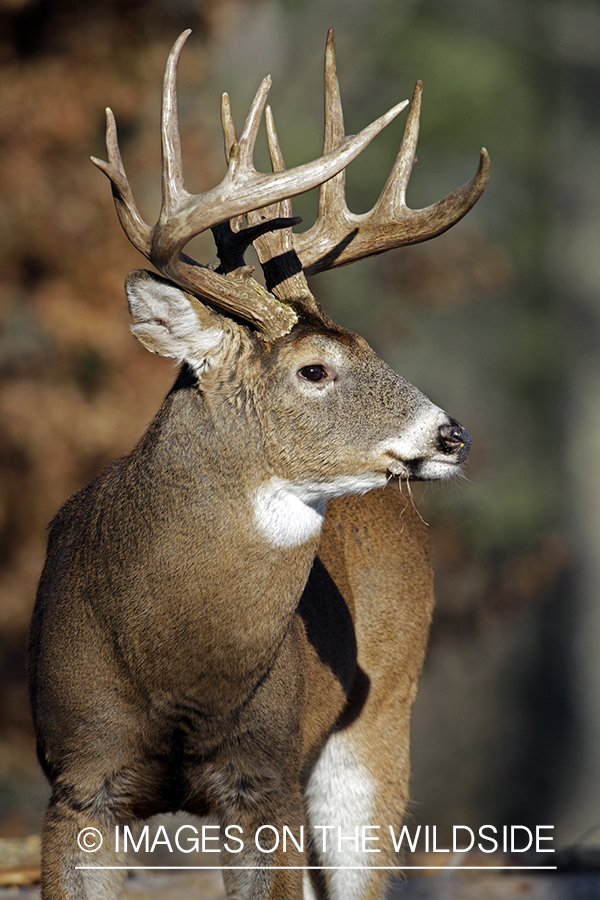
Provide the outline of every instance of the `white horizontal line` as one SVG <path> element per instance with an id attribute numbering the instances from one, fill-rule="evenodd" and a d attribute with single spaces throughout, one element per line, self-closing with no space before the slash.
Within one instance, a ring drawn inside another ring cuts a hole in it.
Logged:
<path id="1" fill-rule="evenodd" d="M 266 866 L 261 866 L 75 866 L 77 870 L 177 870 L 181 871 L 192 870 L 297 870 L 383 870 L 403 872 L 407 870 L 481 870 L 485 871 L 494 870 L 500 871 L 547 870 L 557 870 L 557 866 L 455 866 L 451 865 L 445 866 L 328 866 Z"/>

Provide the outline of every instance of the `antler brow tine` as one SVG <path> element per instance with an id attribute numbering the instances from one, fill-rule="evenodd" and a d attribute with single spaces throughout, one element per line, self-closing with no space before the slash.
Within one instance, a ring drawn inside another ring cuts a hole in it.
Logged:
<path id="1" fill-rule="evenodd" d="M 140 214 L 134 199 L 124 168 L 119 148 L 115 118 L 111 108 L 106 108 L 106 143 L 109 162 L 105 162 L 95 157 L 91 157 L 92 162 L 108 177 L 112 185 L 114 202 L 119 220 L 125 232 L 135 247 L 144 255 L 148 256 L 151 246 L 152 229 L 146 224 Z"/>

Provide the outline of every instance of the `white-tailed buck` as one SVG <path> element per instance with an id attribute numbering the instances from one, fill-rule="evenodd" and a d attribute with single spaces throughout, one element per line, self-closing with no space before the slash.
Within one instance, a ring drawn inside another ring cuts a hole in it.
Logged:
<path id="1" fill-rule="evenodd" d="M 119 153 L 114 119 L 108 111 L 108 162 L 93 161 L 110 178 L 119 219 L 131 241 L 165 277 L 136 270 L 125 284 L 135 335 L 150 351 L 184 362 L 174 385 L 138 446 L 68 501 L 53 521 L 30 637 L 30 680 L 40 762 L 53 787 L 43 826 L 43 895 L 46 900 L 117 897 L 125 861 L 115 850 L 114 830 L 171 810 L 212 817 L 222 827 L 221 858 L 229 898 L 365 900 L 380 897 L 394 856 L 390 825 L 397 832 L 407 797 L 410 710 L 422 664 L 432 605 L 432 575 L 425 527 L 399 490 L 401 479 L 446 479 L 458 471 L 467 456 L 471 438 L 461 426 L 380 360 L 362 338 L 330 321 L 311 294 L 304 276 L 438 235 L 459 220 L 479 198 L 488 179 L 489 163 L 484 150 L 474 180 L 425 210 L 408 210 L 404 195 L 416 152 L 421 86 L 417 85 L 401 147 L 385 189 L 371 212 L 354 216 L 344 204 L 344 168 L 407 104 L 401 103 L 353 138 L 345 138 L 331 32 L 328 36 L 325 71 L 325 141 L 321 158 L 286 171 L 268 107 L 265 116 L 273 173 L 260 175 L 253 167 L 253 148 L 271 82 L 263 80 L 238 139 L 225 95 L 221 109 L 228 171 L 219 186 L 195 196 L 184 188 L 176 104 L 176 70 L 187 31 L 176 42 L 166 65 L 162 116 L 162 206 L 157 224 L 149 228 L 137 210 Z M 293 235 L 290 197 L 321 184 L 318 218 L 311 230 Z M 182 252 L 190 238 L 211 228 L 220 260 L 218 268 L 199 265 Z M 88 827 L 100 830 L 104 845 L 93 855 L 80 848 L 77 835 Z M 264 271 L 266 288 L 253 279 L 243 254 L 252 242 Z M 263 825 L 262 846 L 269 850 L 283 833 L 296 837 L 272 852 L 260 852 L 254 837 Z"/>

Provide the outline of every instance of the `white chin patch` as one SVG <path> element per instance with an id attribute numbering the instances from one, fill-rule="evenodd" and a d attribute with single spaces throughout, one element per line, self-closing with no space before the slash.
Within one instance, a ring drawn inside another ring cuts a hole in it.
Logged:
<path id="1" fill-rule="evenodd" d="M 459 465 L 450 459 L 438 459 L 424 460 L 419 469 L 418 477 L 427 480 L 442 480 L 451 478 L 457 475 L 461 470 Z"/>
<path id="2" fill-rule="evenodd" d="M 297 483 L 274 477 L 259 487 L 255 492 L 252 499 L 255 525 L 260 533 L 273 545 L 279 547 L 291 547 L 305 543 L 319 534 L 324 520 L 326 500 L 350 494 L 360 494 L 385 485 L 387 480 L 385 475 L 368 474 L 360 476 L 341 476 L 328 482 L 309 481 Z"/>

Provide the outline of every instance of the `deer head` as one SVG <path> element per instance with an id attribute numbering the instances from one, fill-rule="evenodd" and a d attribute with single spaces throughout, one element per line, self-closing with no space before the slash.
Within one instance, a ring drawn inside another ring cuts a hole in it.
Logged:
<path id="1" fill-rule="evenodd" d="M 392 372 L 361 338 L 342 329 L 326 316 L 308 288 L 305 273 L 319 272 L 397 247 L 425 240 L 444 232 L 466 214 L 483 192 L 489 175 L 489 159 L 484 149 L 474 179 L 430 207 L 415 211 L 406 207 L 406 190 L 415 156 L 421 104 L 421 83 L 416 86 L 402 143 L 390 175 L 374 208 L 363 216 L 351 213 L 345 202 L 344 168 L 409 102 L 400 103 L 352 138 L 345 137 L 332 34 L 329 30 L 325 61 L 325 138 L 321 158 L 289 170 L 285 168 L 270 108 L 266 108 L 267 137 L 273 172 L 264 175 L 254 169 L 253 152 L 270 85 L 269 76 L 260 85 L 238 139 L 225 93 L 221 114 L 228 170 L 220 184 L 200 195 L 191 195 L 184 187 L 176 98 L 177 65 L 188 30 L 177 39 L 166 66 L 162 103 L 162 207 L 155 227 L 147 226 L 138 211 L 122 164 L 112 112 L 107 110 L 107 162 L 92 160 L 111 180 L 117 213 L 128 238 L 168 280 L 143 272 L 131 273 L 126 284 L 135 335 L 150 351 L 186 361 L 208 406 L 228 413 L 212 420 L 227 423 L 223 446 L 238 448 L 226 465 L 242 466 L 248 442 L 261 448 L 261 460 L 251 459 L 255 516 L 273 540 L 293 543 L 315 529 L 327 498 L 383 486 L 389 477 L 443 478 L 455 472 L 468 454 L 470 437 L 462 427 L 399 376 Z M 308 231 L 294 235 L 290 197 L 321 184 L 317 221 Z M 211 228 L 220 261 L 218 269 L 200 265 L 182 251 L 191 238 Z M 266 287 L 256 282 L 243 254 L 252 242 L 265 275 Z M 281 523 L 298 504 L 305 511 L 305 528 L 293 529 L 293 538 Z"/>

